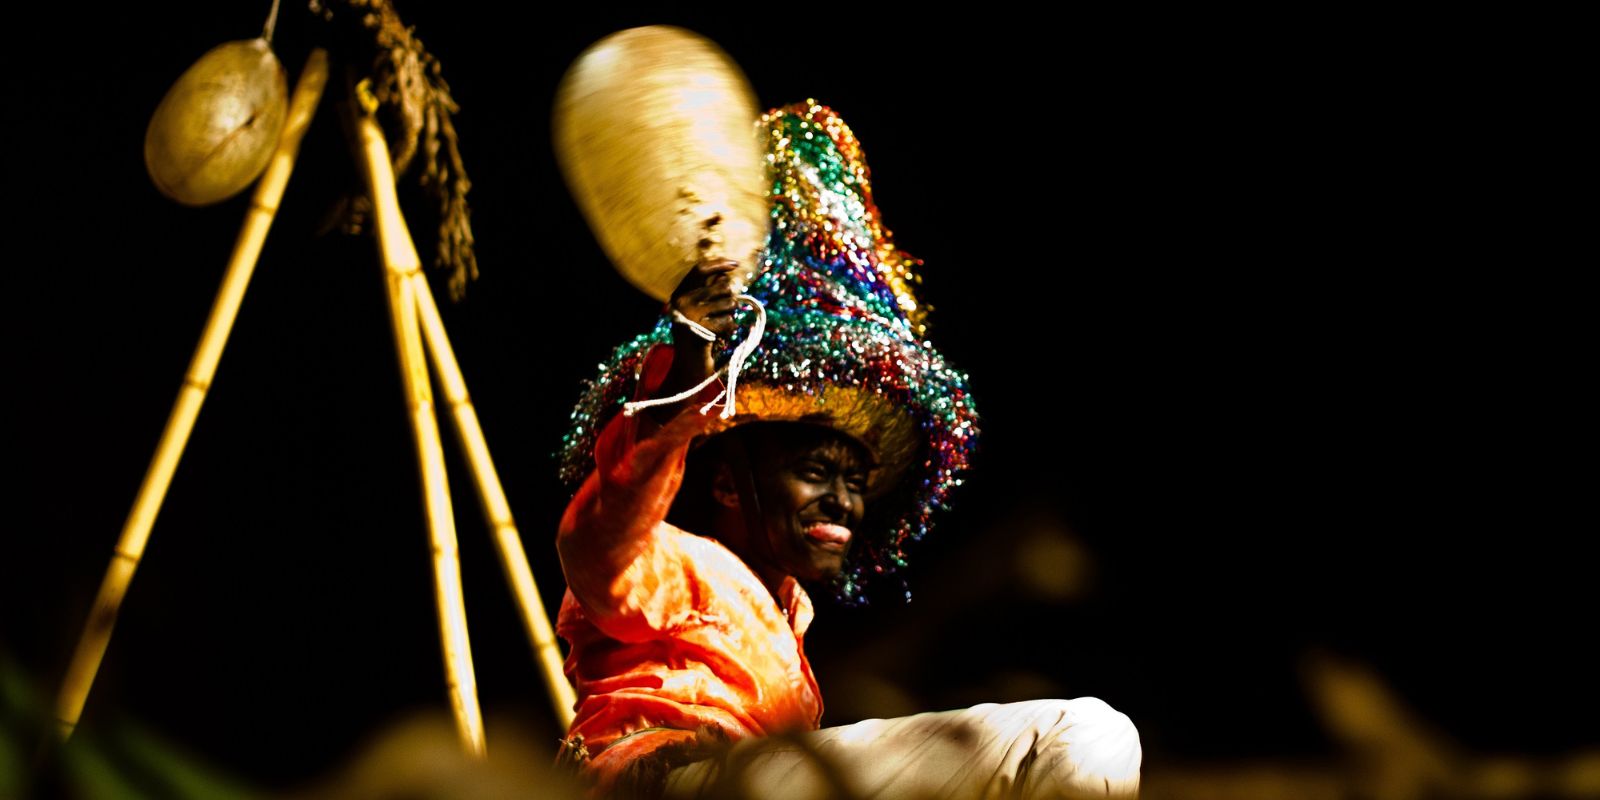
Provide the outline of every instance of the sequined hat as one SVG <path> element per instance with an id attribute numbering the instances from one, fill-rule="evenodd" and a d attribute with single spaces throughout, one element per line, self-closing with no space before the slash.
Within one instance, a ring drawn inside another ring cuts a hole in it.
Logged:
<path id="1" fill-rule="evenodd" d="M 766 331 L 739 371 L 733 415 L 712 428 L 718 431 L 755 421 L 800 421 L 828 425 L 870 446 L 880 463 L 867 492 L 889 510 L 887 530 L 854 548 L 837 587 L 840 599 L 858 603 L 864 582 L 905 567 L 905 542 L 921 539 L 968 467 L 978 432 L 976 411 L 965 374 L 950 368 L 926 338 L 926 313 L 912 292 L 920 262 L 895 247 L 873 201 L 868 167 L 854 133 L 832 109 L 809 101 L 767 112 L 759 121 L 766 137 L 770 190 L 771 228 L 758 276 L 745 292 L 765 306 Z M 633 396 L 647 352 L 656 344 L 670 342 L 672 319 L 665 315 L 650 332 L 619 346 L 584 390 L 561 451 L 561 477 L 575 488 L 593 468 L 593 446 L 600 427 Z M 719 364 L 731 357 L 737 341 L 719 341 Z M 746 330 L 757 312 L 747 309 L 738 314 L 739 329 Z"/>

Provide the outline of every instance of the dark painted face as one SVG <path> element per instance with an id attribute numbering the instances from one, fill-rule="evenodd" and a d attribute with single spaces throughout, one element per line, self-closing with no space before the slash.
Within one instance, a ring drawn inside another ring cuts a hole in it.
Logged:
<path id="1" fill-rule="evenodd" d="M 847 554 L 859 535 L 871 457 L 857 441 L 823 428 L 797 426 L 778 435 L 758 436 L 752 466 L 766 530 L 764 542 L 751 542 L 754 555 L 782 574 L 812 581 L 827 579 L 841 571 Z"/>

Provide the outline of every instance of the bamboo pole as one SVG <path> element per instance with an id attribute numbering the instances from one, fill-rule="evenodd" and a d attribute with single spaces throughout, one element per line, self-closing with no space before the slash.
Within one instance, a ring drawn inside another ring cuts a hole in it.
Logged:
<path id="1" fill-rule="evenodd" d="M 354 90 L 367 109 L 364 113 L 351 106 L 369 194 L 373 202 L 377 236 L 384 265 L 394 333 L 422 477 L 434 565 L 436 597 L 447 683 L 459 735 L 468 754 L 483 758 L 486 748 L 464 607 L 457 542 L 442 449 L 419 324 L 415 285 L 410 278 L 420 275 L 420 260 L 400 210 L 389 154 L 383 133 L 373 117 L 362 85 Z"/>
<path id="2" fill-rule="evenodd" d="M 563 661 L 547 612 L 540 595 L 471 399 L 426 278 L 419 271 L 411 277 L 427 344 L 443 391 L 452 412 L 451 418 L 471 467 L 479 497 L 490 525 L 502 566 L 516 598 L 526 632 L 534 648 L 536 660 L 544 677 L 552 707 L 563 730 L 569 729 L 574 718 L 575 694 L 564 673 Z"/>
<path id="3" fill-rule="evenodd" d="M 65 741 L 76 726 L 106 650 L 120 606 L 150 538 L 152 527 L 210 386 L 253 271 L 294 166 L 300 143 L 322 95 L 327 75 L 327 53 L 319 48 L 311 51 L 290 101 L 288 113 L 273 156 L 258 182 L 205 327 L 156 450 L 122 530 L 112 558 L 62 684 L 56 707 L 58 734 Z"/>

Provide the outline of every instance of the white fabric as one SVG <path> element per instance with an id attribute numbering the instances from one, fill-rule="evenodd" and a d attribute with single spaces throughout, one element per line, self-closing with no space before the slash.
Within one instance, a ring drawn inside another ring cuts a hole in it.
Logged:
<path id="1" fill-rule="evenodd" d="M 872 720 L 790 736 L 746 740 L 735 744 L 724 758 L 702 761 L 674 770 L 667 779 L 667 798 L 729 796 L 717 781 L 724 772 L 738 782 L 734 796 L 794 800 L 848 797 L 875 800 L 942 798 L 1035 798 L 1136 797 L 1142 756 L 1137 730 L 1126 716 L 1094 697 L 1069 700 L 1039 700 L 923 714 L 888 720 Z"/>

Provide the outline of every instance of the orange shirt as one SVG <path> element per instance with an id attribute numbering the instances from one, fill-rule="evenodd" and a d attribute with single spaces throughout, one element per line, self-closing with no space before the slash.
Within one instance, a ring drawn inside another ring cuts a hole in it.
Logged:
<path id="1" fill-rule="evenodd" d="M 577 688 L 578 704 L 569 736 L 581 733 L 592 755 L 588 765 L 605 788 L 627 763 L 660 747 L 692 738 L 704 726 L 736 739 L 818 726 L 822 709 L 820 694 L 803 650 L 803 636 L 814 614 L 809 597 L 793 578 L 786 578 L 776 599 L 743 561 L 717 541 L 679 529 L 664 520 L 681 482 L 688 445 L 711 421 L 692 407 L 658 429 L 644 416 L 612 418 L 596 442 L 596 468 L 571 501 L 562 520 L 557 544 L 568 588 L 558 616 L 557 631 L 572 647 L 564 669 Z M 641 384 L 648 395 L 664 378 L 672 349 L 659 345 L 645 364 Z"/>

